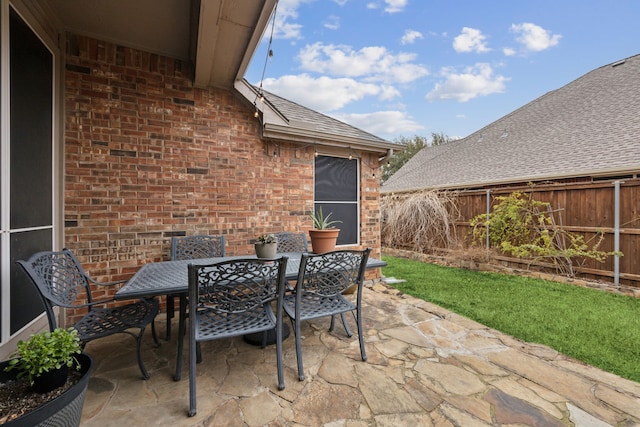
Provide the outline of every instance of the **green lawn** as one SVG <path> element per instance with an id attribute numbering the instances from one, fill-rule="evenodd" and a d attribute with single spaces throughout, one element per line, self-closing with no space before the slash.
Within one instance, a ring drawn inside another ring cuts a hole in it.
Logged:
<path id="1" fill-rule="evenodd" d="M 383 276 L 406 280 L 392 286 L 403 292 L 433 303 L 524 341 L 545 344 L 564 354 L 640 383 L 640 299 L 618 295 L 596 290 L 547 281 L 516 276 L 446 267 L 399 258 L 383 256 L 388 266 L 382 269 Z"/>

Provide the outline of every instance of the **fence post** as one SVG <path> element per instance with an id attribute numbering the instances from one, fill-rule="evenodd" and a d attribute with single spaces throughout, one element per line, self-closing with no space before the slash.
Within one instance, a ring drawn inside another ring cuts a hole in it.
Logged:
<path id="1" fill-rule="evenodd" d="M 619 287 L 620 277 L 620 258 L 618 254 L 617 254 L 620 250 L 620 187 L 621 181 L 615 181 L 614 184 L 614 250 L 616 253 L 614 256 L 614 285 Z"/>
<path id="2" fill-rule="evenodd" d="M 487 188 L 486 193 L 486 217 L 487 221 L 485 222 L 486 224 L 486 248 L 487 253 L 486 255 L 488 261 L 490 258 L 490 245 L 489 228 L 489 224 L 488 222 L 490 218 L 490 198 L 491 190 Z"/>

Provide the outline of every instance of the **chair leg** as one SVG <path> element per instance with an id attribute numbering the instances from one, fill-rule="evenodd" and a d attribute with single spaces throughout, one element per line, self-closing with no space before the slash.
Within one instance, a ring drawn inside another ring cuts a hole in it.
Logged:
<path id="1" fill-rule="evenodd" d="M 298 376 L 300 381 L 303 381 L 305 379 L 303 365 L 301 343 L 301 339 L 300 322 L 297 317 L 293 322 L 294 324 L 296 353 L 298 369 Z"/>
<path id="2" fill-rule="evenodd" d="M 154 342 L 155 347 L 159 347 L 160 345 L 159 339 L 158 339 L 155 326 L 155 317 L 151 322 L 151 327 L 152 335 Z"/>
<path id="3" fill-rule="evenodd" d="M 283 338 L 282 319 L 277 322 L 276 331 L 276 346 L 277 364 L 278 386 L 278 390 L 283 390 L 285 387 L 283 367 L 283 357 L 282 342 Z"/>
<path id="4" fill-rule="evenodd" d="M 362 360 L 365 361 L 367 360 L 367 355 L 366 355 L 364 339 L 362 323 L 362 315 L 361 308 L 359 305 L 357 309 L 356 322 L 360 346 L 361 356 Z"/>
<path id="5" fill-rule="evenodd" d="M 166 341 L 170 340 L 171 334 L 171 320 L 174 316 L 174 309 L 175 311 L 174 302 L 174 297 L 170 295 L 168 295 L 166 299 L 166 307 L 167 313 L 166 320 Z"/>
<path id="6" fill-rule="evenodd" d="M 196 351 L 196 346 L 194 333 L 190 331 L 189 340 L 189 406 L 189 410 L 188 415 L 191 417 L 196 415 Z"/>
<path id="7" fill-rule="evenodd" d="M 201 364 L 202 360 L 201 343 L 197 341 L 196 346 L 196 362 Z"/>
<path id="8" fill-rule="evenodd" d="M 174 378 L 175 381 L 179 381 L 181 378 L 182 365 L 184 344 L 185 328 L 186 306 L 186 297 L 180 295 L 179 300 L 179 328 L 178 345 L 176 365 L 176 370 Z"/>
<path id="9" fill-rule="evenodd" d="M 353 335 L 347 322 L 345 317 L 345 313 L 340 313 L 340 316 L 344 327 L 347 335 L 348 337 L 352 337 L 352 335 Z"/>
<path id="10" fill-rule="evenodd" d="M 143 326 L 137 336 L 134 336 L 136 340 L 137 348 L 137 361 L 143 377 L 146 380 L 150 378 L 150 376 L 148 372 L 145 367 L 142 359 L 141 350 L 142 339 L 145 328 Z"/>

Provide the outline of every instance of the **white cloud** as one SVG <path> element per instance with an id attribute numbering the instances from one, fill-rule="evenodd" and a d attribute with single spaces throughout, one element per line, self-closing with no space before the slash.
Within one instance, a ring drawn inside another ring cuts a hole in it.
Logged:
<path id="1" fill-rule="evenodd" d="M 436 84 L 433 90 L 428 93 L 425 98 L 429 101 L 452 99 L 462 102 L 466 102 L 479 96 L 484 96 L 496 93 L 500 93 L 504 92 L 505 84 L 509 79 L 499 75 L 494 75 L 491 66 L 485 63 L 477 63 L 475 66 L 467 68 L 463 73 L 457 73 L 451 69 L 443 69 L 443 74 L 445 78 L 444 82 Z"/>
<path id="2" fill-rule="evenodd" d="M 405 45 L 406 44 L 412 44 L 418 39 L 424 39 L 423 35 L 419 32 L 414 30 L 406 30 L 405 33 L 401 39 L 401 44 Z"/>
<path id="3" fill-rule="evenodd" d="M 401 94 L 395 87 L 386 85 L 381 85 L 380 88 L 380 94 L 379 98 L 382 100 L 389 100 L 401 96 Z"/>
<path id="4" fill-rule="evenodd" d="M 273 33 L 273 37 L 276 39 L 302 39 L 301 33 L 302 25 L 294 23 L 289 22 L 285 22 L 285 19 L 280 18 L 276 18 L 276 22 Z"/>
<path id="5" fill-rule="evenodd" d="M 402 134 L 411 135 L 423 130 L 425 127 L 414 121 L 408 113 L 400 111 L 379 111 L 375 112 L 362 114 L 342 114 L 332 115 L 332 117 L 375 135 L 392 138 Z"/>
<path id="6" fill-rule="evenodd" d="M 524 46 L 527 51 L 543 51 L 558 44 L 560 39 L 562 36 L 557 34 L 553 35 L 550 31 L 532 23 L 524 23 L 520 24 L 512 24 L 511 31 L 517 34 L 516 40 Z"/>
<path id="7" fill-rule="evenodd" d="M 340 28 L 340 19 L 338 16 L 332 15 L 328 17 L 324 20 L 323 26 L 326 28 L 332 30 L 336 30 Z"/>
<path id="8" fill-rule="evenodd" d="M 279 0 L 277 11 L 275 17 L 273 37 L 279 39 L 302 39 L 301 35 L 302 25 L 294 22 L 298 17 L 298 8 L 303 3 L 308 3 L 314 0 Z"/>
<path id="9" fill-rule="evenodd" d="M 393 13 L 402 12 L 406 6 L 409 0 L 384 0 L 384 11 L 388 13 Z M 378 9 L 382 7 L 382 5 L 379 0 L 367 2 L 366 7 L 368 9 Z"/>
<path id="10" fill-rule="evenodd" d="M 503 48 L 503 54 L 506 56 L 514 56 L 516 53 L 515 49 L 511 48 Z"/>
<path id="11" fill-rule="evenodd" d="M 454 49 L 458 52 L 471 52 L 482 53 L 490 51 L 485 42 L 486 38 L 481 32 L 480 30 L 467 27 L 463 27 L 461 34 L 455 37 L 453 43 Z"/>
<path id="12" fill-rule="evenodd" d="M 385 12 L 389 13 L 393 13 L 402 12 L 406 6 L 408 2 L 408 0 L 384 0 L 387 6 L 384 8 Z"/>
<path id="13" fill-rule="evenodd" d="M 365 47 L 357 51 L 353 50 L 350 46 L 330 44 L 326 45 L 319 42 L 301 48 L 298 56 L 303 70 L 336 76 L 359 77 L 371 82 L 400 83 L 409 83 L 421 77 L 428 75 L 428 71 L 424 66 L 412 63 L 416 58 L 416 54 L 406 53 L 393 54 L 384 47 L 375 46 Z"/>
<path id="14" fill-rule="evenodd" d="M 307 74 L 288 75 L 277 78 L 269 78 L 262 81 L 265 89 L 313 110 L 326 112 L 337 110 L 352 102 L 359 100 L 367 96 L 379 96 L 383 98 L 387 98 L 394 93 L 387 88 L 368 83 L 364 83 L 348 78 L 313 77 Z"/>
<path id="15" fill-rule="evenodd" d="M 332 0 L 340 6 L 344 6 L 348 1 L 349 0 Z"/>

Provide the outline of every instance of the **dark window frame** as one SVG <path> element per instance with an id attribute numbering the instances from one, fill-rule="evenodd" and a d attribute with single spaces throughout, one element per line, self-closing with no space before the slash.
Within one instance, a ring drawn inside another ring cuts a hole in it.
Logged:
<path id="1" fill-rule="evenodd" d="M 314 162 L 314 209 L 316 213 L 321 206 L 325 215 L 332 213 L 331 220 L 343 221 L 335 226 L 341 230 L 336 245 L 359 245 L 360 239 L 360 214 L 361 210 L 360 201 L 360 163 L 357 158 L 350 158 L 332 155 L 317 155 Z"/>

